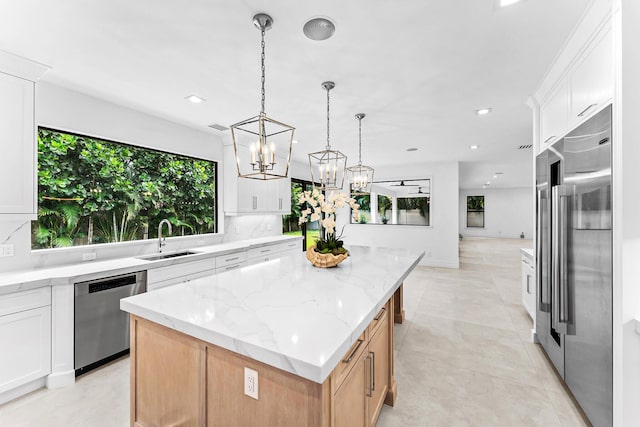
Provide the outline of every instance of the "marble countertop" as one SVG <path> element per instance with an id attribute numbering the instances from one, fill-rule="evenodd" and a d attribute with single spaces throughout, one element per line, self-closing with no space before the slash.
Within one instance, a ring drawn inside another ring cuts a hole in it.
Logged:
<path id="1" fill-rule="evenodd" d="M 520 248 L 521 253 L 526 256 L 532 260 L 534 260 L 535 259 L 534 250 L 533 248 Z"/>
<path id="2" fill-rule="evenodd" d="M 141 317 L 318 383 L 323 382 L 377 313 L 425 254 L 396 249 L 349 246 L 350 257 L 336 268 L 322 269 L 313 267 L 302 253 L 165 288 L 120 300 L 121 309 Z"/>
<path id="3" fill-rule="evenodd" d="M 111 275 L 123 274 L 199 260 L 237 251 L 246 250 L 254 246 L 260 246 L 279 243 L 302 238 L 298 236 L 288 236 L 282 235 L 244 240 L 194 248 L 192 250 L 197 253 L 180 257 L 150 261 L 132 257 L 123 258 L 100 261 L 89 261 L 75 264 L 20 271 L 14 271 L 0 274 L 0 295 L 18 291 L 53 285 L 66 285 L 81 281 L 91 280 Z"/>

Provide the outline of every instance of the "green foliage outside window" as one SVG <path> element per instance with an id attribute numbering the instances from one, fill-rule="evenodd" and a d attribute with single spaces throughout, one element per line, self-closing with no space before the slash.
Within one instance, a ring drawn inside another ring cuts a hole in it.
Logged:
<path id="1" fill-rule="evenodd" d="M 208 161 L 121 144 L 40 128 L 38 134 L 38 220 L 32 223 L 32 249 L 116 242 L 157 237 L 157 226 L 161 219 L 168 218 L 173 226 L 173 235 L 189 235 L 216 232 L 216 162 Z"/>

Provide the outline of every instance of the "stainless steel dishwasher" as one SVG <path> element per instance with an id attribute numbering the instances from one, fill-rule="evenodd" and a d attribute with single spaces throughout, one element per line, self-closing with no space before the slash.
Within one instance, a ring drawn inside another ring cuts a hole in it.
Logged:
<path id="1" fill-rule="evenodd" d="M 129 317 L 127 313 L 120 310 L 120 299 L 146 291 L 146 271 L 108 277 L 90 281 L 75 283 L 74 314 L 75 335 L 74 342 L 74 365 L 77 376 L 126 353 L 130 345 Z"/>

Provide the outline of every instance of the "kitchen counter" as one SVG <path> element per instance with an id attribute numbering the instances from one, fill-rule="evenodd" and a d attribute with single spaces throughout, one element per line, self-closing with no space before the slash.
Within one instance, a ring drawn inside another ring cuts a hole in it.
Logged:
<path id="1" fill-rule="evenodd" d="M 300 238 L 299 236 L 283 236 L 285 235 L 244 240 L 207 246 L 197 247 L 192 249 L 196 254 L 173 258 L 150 261 L 132 257 L 123 258 L 101 261 L 88 261 L 76 264 L 28 270 L 14 271 L 0 274 L 0 295 L 18 291 L 38 288 L 43 286 L 72 284 L 76 282 L 97 279 L 105 276 L 122 274 L 200 260 L 227 253 L 249 249 L 253 246 L 260 246 L 279 243 Z"/>
<path id="2" fill-rule="evenodd" d="M 521 254 L 527 257 L 532 260 L 534 260 L 535 259 L 534 250 L 535 249 L 529 248 L 520 248 Z"/>
<path id="3" fill-rule="evenodd" d="M 317 383 L 322 383 L 338 364 L 341 359 L 425 254 L 396 249 L 351 246 L 350 257 L 334 269 L 321 269 L 313 267 L 302 253 L 181 284 L 121 300 L 121 309 L 137 316 Z"/>

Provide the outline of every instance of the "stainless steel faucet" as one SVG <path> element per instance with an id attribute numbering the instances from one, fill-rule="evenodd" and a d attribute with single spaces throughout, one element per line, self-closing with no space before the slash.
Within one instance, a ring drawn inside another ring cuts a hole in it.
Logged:
<path id="1" fill-rule="evenodd" d="M 166 238 L 162 238 L 162 228 L 163 224 L 167 224 L 168 228 L 168 233 L 172 235 L 172 228 L 171 224 L 168 219 L 164 219 L 160 221 L 158 228 L 158 252 L 161 253 L 162 251 L 162 247 L 166 245 Z"/>

